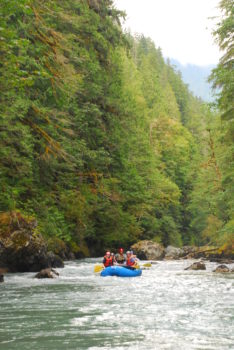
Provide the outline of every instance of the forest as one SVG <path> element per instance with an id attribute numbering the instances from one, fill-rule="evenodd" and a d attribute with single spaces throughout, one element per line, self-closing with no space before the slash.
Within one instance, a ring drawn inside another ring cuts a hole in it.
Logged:
<path id="1" fill-rule="evenodd" d="M 221 0 L 220 5 L 223 15 L 214 34 L 223 55 L 210 77 L 213 86 L 218 88 L 216 103 L 208 104 L 193 96 L 177 70 L 149 38 L 124 32 L 120 24 L 126 14 L 116 9 L 112 0 L 0 0 L 0 110 L 1 122 L 0 153 L 1 175 L 0 220 L 5 213 L 16 212 L 25 217 L 37 219 L 37 231 L 45 238 L 52 250 L 58 244 L 65 244 L 76 254 L 96 256 L 106 249 L 125 248 L 141 239 L 149 239 L 167 246 L 208 245 L 233 249 L 234 214 L 234 168 L 233 69 L 233 0 Z"/>

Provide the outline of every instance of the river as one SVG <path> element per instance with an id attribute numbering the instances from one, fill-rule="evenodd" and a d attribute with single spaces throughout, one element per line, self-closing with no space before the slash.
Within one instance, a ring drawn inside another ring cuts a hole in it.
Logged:
<path id="1" fill-rule="evenodd" d="M 154 265 L 148 270 L 144 270 L 142 276 L 134 278 L 102 277 L 93 273 L 94 262 L 99 259 L 87 259 L 78 261 L 67 262 L 64 269 L 57 269 L 60 274 L 59 278 L 51 280 L 36 280 L 33 273 L 9 274 L 5 276 L 5 282 L 0 285 L 1 304 L 0 309 L 0 349 L 35 350 L 39 349 L 52 350 L 69 349 L 86 350 L 110 349 L 159 350 L 163 349 L 188 350 L 192 349 L 217 350 L 234 349 L 234 290 L 233 274 L 216 274 L 211 272 L 218 264 L 206 262 L 207 271 L 184 271 L 193 261 L 189 260 L 171 261 L 162 261 Z"/>

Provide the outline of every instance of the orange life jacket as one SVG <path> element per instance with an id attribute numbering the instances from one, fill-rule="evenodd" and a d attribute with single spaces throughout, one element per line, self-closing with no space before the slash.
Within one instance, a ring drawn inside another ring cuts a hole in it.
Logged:
<path id="1" fill-rule="evenodd" d="M 113 266 L 113 257 L 112 256 L 108 257 L 109 256 L 104 256 L 104 262 L 103 263 L 105 267 L 112 266 Z"/>
<path id="2" fill-rule="evenodd" d="M 130 257 L 126 259 L 126 264 L 127 266 L 131 266 L 135 265 L 135 259 L 131 257 Z"/>

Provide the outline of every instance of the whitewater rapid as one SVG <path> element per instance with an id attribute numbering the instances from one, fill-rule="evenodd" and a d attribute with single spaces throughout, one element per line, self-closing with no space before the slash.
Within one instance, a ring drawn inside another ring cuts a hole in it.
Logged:
<path id="1" fill-rule="evenodd" d="M 144 270 L 142 276 L 135 278 L 101 277 L 93 273 L 94 263 L 102 259 L 86 259 L 78 261 L 67 262 L 64 269 L 57 269 L 60 275 L 57 279 L 49 280 L 38 280 L 34 278 L 34 273 L 10 274 L 5 275 L 5 282 L 0 285 L 1 304 L 0 309 L 0 349 L 35 350 L 40 349 L 51 350 L 70 349 L 85 350 L 114 349 L 123 350 L 127 349 L 152 350 L 157 349 L 188 350 L 192 349 L 217 350 L 234 349 L 234 274 L 216 274 L 211 271 L 219 264 L 206 262 L 206 271 L 185 271 L 184 268 L 192 264 L 193 260 L 161 261 L 154 265 L 148 270 Z"/>

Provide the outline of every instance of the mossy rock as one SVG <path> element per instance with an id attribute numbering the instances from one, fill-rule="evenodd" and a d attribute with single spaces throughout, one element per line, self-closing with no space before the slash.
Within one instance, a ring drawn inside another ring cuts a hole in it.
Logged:
<path id="1" fill-rule="evenodd" d="M 131 246 L 131 250 L 133 250 L 135 254 L 140 258 L 138 259 L 147 260 L 161 260 L 163 259 L 165 255 L 165 251 L 164 247 L 160 244 L 149 240 L 144 240 L 140 241 Z"/>
<path id="2" fill-rule="evenodd" d="M 9 239 L 15 231 L 20 230 L 24 230 L 22 229 L 33 231 L 33 233 L 37 225 L 37 221 L 32 217 L 30 217 L 23 215 L 18 211 L 14 211 L 10 212 L 6 212 L 0 213 L 0 239 L 5 240 Z"/>
<path id="3" fill-rule="evenodd" d="M 9 212 L 0 214 L 0 223 L 1 227 L 0 236 L 0 267 L 6 268 L 11 272 L 23 272 L 32 271 L 30 272 L 38 271 L 44 268 L 50 267 L 55 261 L 55 257 L 48 253 L 46 242 L 36 229 L 37 223 L 35 219 L 27 217 L 18 212 Z"/>
<path id="4" fill-rule="evenodd" d="M 68 248 L 65 242 L 57 237 L 50 237 L 47 242 L 48 246 L 48 250 L 51 251 L 57 255 L 63 258 L 64 260 L 67 256 L 68 252 Z"/>

